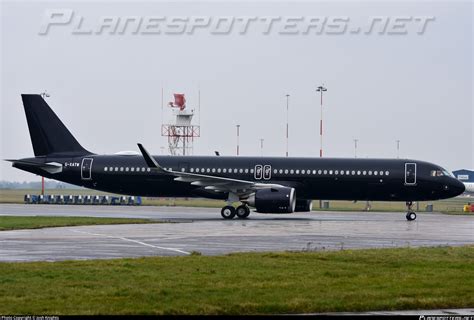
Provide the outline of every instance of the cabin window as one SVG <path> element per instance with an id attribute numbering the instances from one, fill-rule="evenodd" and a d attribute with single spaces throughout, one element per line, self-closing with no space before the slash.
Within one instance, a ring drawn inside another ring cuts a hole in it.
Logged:
<path id="1" fill-rule="evenodd" d="M 368 172 L 369 177 L 371 174 L 372 176 L 372 171 L 370 169 Z"/>
<path id="2" fill-rule="evenodd" d="M 342 175 L 344 175 L 344 170 L 341 170 L 340 173 Z"/>
<path id="3" fill-rule="evenodd" d="M 326 175 L 327 174 L 327 170 L 325 170 L 322 172 Z"/>
<path id="4" fill-rule="evenodd" d="M 254 168 L 250 169 L 250 173 L 254 174 L 252 173 L 254 173 L 254 169 L 252 169 Z"/>
<path id="5" fill-rule="evenodd" d="M 389 171 L 385 171 L 385 175 L 388 176 L 389 175 Z"/>
<path id="6" fill-rule="evenodd" d="M 374 175 L 378 175 L 378 171 L 374 171 L 373 173 Z"/>
<path id="7" fill-rule="evenodd" d="M 238 172 L 238 169 L 236 168 L 234 168 L 233 172 L 236 173 Z"/>
<path id="8" fill-rule="evenodd" d="M 149 168 L 147 168 L 147 172 L 150 172 L 152 170 Z"/>
<path id="9" fill-rule="evenodd" d="M 239 169 L 239 173 L 243 173 L 243 169 Z"/>
<path id="10" fill-rule="evenodd" d="M 210 173 L 210 168 L 206 168 L 206 172 L 209 173 Z"/>
<path id="11" fill-rule="evenodd" d="M 329 173 L 331 176 L 333 174 L 333 170 L 330 170 Z"/>
<path id="12" fill-rule="evenodd" d="M 357 175 L 361 175 L 361 171 L 359 169 L 357 172 Z"/>
<path id="13" fill-rule="evenodd" d="M 120 171 L 124 171 L 124 168 L 122 167 L 120 167 Z"/>
<path id="14" fill-rule="evenodd" d="M 215 168 L 212 168 L 211 172 L 212 170 L 212 173 L 214 173 L 216 172 Z"/>
<path id="15" fill-rule="evenodd" d="M 226 167 L 225 169 L 224 167 L 222 170 L 223 173 L 226 173 L 227 171 Z"/>
<path id="16" fill-rule="evenodd" d="M 288 172 L 288 169 L 285 169 L 284 173 L 285 171 L 285 174 L 288 174 L 289 170 Z"/>
<path id="17" fill-rule="evenodd" d="M 108 171 L 108 168 L 106 167 L 104 167 L 104 171 Z"/>
<path id="18" fill-rule="evenodd" d="M 292 169 L 290 169 L 290 174 L 294 174 L 294 170 Z"/>
<path id="19" fill-rule="evenodd" d="M 141 169 L 142 172 L 145 172 L 145 168 L 143 166 Z"/>
<path id="20" fill-rule="evenodd" d="M 336 175 L 340 174 L 339 173 L 338 169 L 337 171 L 336 169 L 334 173 L 336 174 L 334 175 Z"/>
<path id="21" fill-rule="evenodd" d="M 249 171 L 248 167 L 246 170 L 245 168 L 245 173 L 248 173 Z"/>
<path id="22" fill-rule="evenodd" d="M 380 171 L 379 174 L 382 175 L 383 175 L 383 171 Z"/>
<path id="23" fill-rule="evenodd" d="M 298 168 L 296 171 L 296 174 L 299 174 L 300 172 L 300 170 Z"/>
<path id="24" fill-rule="evenodd" d="M 136 170 L 134 169 L 136 168 L 132 167 L 130 168 L 131 172 L 134 172 Z"/>
<path id="25" fill-rule="evenodd" d="M 129 167 L 126 167 L 125 170 L 127 173 L 129 171 Z"/>
<path id="26" fill-rule="evenodd" d="M 368 174 L 367 173 L 364 169 L 363 174 L 364 175 Z"/>
<path id="27" fill-rule="evenodd" d="M 321 175 L 322 174 L 322 170 L 318 170 L 318 174 Z"/>
<path id="28" fill-rule="evenodd" d="M 314 171 L 313 169 L 312 174 L 315 175 L 317 171 L 315 169 Z"/>
<path id="29" fill-rule="evenodd" d="M 273 171 L 274 174 L 277 174 L 278 172 L 277 168 L 276 170 L 275 168 Z"/>
<path id="30" fill-rule="evenodd" d="M 279 173 L 282 174 L 283 173 L 283 169 L 279 169 Z"/>

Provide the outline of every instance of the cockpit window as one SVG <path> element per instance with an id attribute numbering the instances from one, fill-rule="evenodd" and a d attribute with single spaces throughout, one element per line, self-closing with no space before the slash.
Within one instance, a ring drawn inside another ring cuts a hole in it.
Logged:
<path id="1" fill-rule="evenodd" d="M 454 177 L 454 175 L 450 172 L 445 169 L 442 169 L 442 171 L 445 176 L 449 176 Z"/>
<path id="2" fill-rule="evenodd" d="M 433 177 L 439 177 L 444 176 L 444 174 L 442 170 L 431 170 L 430 176 L 431 175 Z"/>
<path id="3" fill-rule="evenodd" d="M 444 169 L 439 169 L 437 170 L 431 170 L 430 175 L 433 177 L 450 176 L 452 176 L 452 174 L 448 171 Z"/>

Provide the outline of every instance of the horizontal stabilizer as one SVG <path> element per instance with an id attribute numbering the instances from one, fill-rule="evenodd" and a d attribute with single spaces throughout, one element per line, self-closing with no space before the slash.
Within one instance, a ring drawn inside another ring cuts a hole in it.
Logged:
<path id="1" fill-rule="evenodd" d="M 45 171 L 51 174 L 59 173 L 62 172 L 62 168 L 63 168 L 62 164 L 55 162 L 50 162 L 46 163 L 31 161 L 26 160 L 22 160 L 6 159 L 6 161 L 12 162 L 14 167 L 20 166 L 37 168 Z"/>

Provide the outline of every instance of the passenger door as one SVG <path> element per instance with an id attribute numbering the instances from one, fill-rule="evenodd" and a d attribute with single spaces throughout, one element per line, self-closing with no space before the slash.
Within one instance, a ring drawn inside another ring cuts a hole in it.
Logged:
<path id="1" fill-rule="evenodd" d="M 416 163 L 405 163 L 405 185 L 416 185 L 416 176 L 417 170 Z"/>
<path id="2" fill-rule="evenodd" d="M 92 179 L 91 174 L 92 165 L 93 159 L 91 158 L 85 158 L 82 160 L 81 167 L 81 179 L 84 180 L 90 180 Z"/>

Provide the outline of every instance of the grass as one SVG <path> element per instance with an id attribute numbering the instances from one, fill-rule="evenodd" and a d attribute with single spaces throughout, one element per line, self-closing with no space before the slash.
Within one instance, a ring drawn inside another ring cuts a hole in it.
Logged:
<path id="1" fill-rule="evenodd" d="M 159 198 L 143 197 L 142 200 L 143 205 L 166 206 L 177 206 L 198 207 L 221 208 L 225 202 L 217 200 L 193 198 L 188 199 L 172 198 Z M 427 204 L 433 204 L 435 212 L 439 212 L 455 214 L 463 214 L 463 206 L 469 201 L 474 202 L 474 198 L 457 198 L 427 202 L 418 202 L 418 211 L 425 211 Z M 351 201 L 330 201 L 330 209 L 319 209 L 319 201 L 313 201 L 313 211 L 364 211 L 366 204 L 365 200 L 354 203 Z M 39 194 L 40 190 L 27 190 L 17 189 L 13 190 L 4 189 L 0 189 L 0 203 L 23 203 L 23 198 L 25 194 Z M 375 201 L 370 203 L 372 206 L 371 211 L 384 212 L 405 212 L 406 208 L 404 202 L 389 202 Z M 85 189 L 68 190 L 66 189 L 58 189 L 54 190 L 47 190 L 46 194 L 61 194 L 66 195 L 70 194 L 83 195 L 93 194 L 102 195 L 108 194 L 103 192 Z"/>
<path id="2" fill-rule="evenodd" d="M 130 259 L 56 262 L 12 263 L 0 263 L 0 314 L 253 314 L 300 313 L 347 311 L 419 309 L 446 308 L 474 307 L 474 247 L 440 247 L 436 248 L 413 248 L 354 250 L 330 252 L 268 253 L 233 254 L 226 256 L 207 256 L 165 257 Z"/>
<path id="3" fill-rule="evenodd" d="M 118 224 L 134 224 L 153 223 L 157 223 L 159 222 L 147 219 L 112 218 L 79 217 L 67 217 L 45 216 L 0 216 L 0 231 L 22 229 L 34 229 L 50 227 L 78 226 L 83 225 L 95 225 Z"/>

